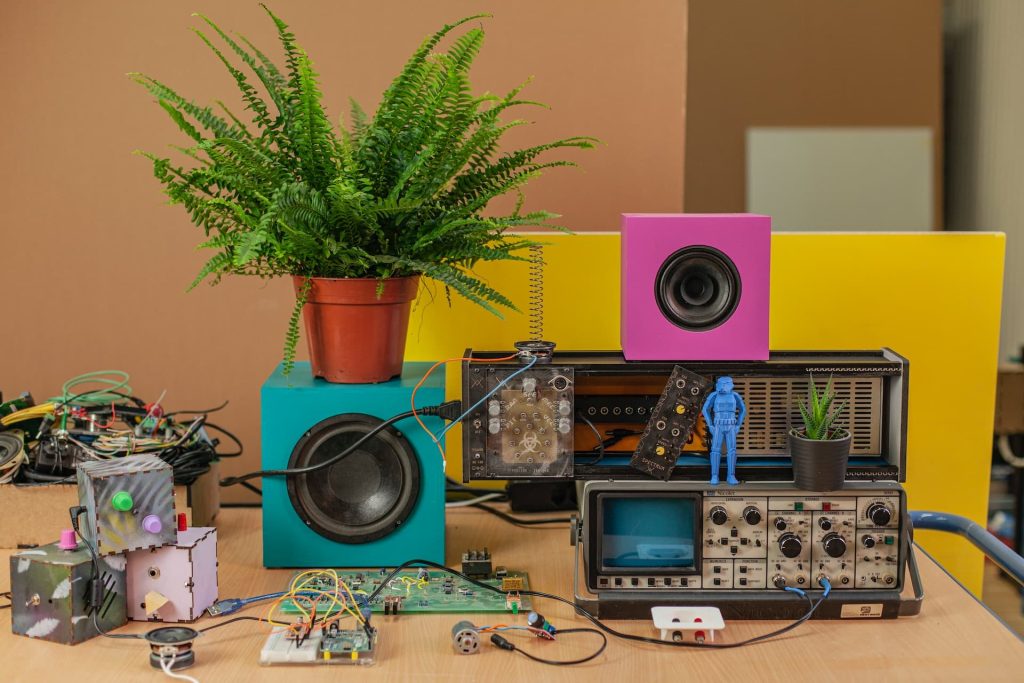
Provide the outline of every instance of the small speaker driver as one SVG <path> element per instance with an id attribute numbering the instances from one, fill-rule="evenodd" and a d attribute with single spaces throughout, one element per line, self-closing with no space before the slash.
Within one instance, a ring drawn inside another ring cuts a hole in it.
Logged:
<path id="1" fill-rule="evenodd" d="M 655 280 L 655 297 L 662 314 L 675 325 L 685 330 L 700 331 L 712 329 L 725 323 L 735 311 L 740 301 L 741 281 L 738 270 L 732 260 L 722 252 L 711 247 L 694 245 L 682 248 L 675 252 L 661 265 Z"/>

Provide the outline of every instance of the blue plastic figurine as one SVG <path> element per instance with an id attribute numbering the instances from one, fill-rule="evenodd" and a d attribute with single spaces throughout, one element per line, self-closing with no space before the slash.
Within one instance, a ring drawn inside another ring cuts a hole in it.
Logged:
<path id="1" fill-rule="evenodd" d="M 702 413 L 712 437 L 710 457 L 711 471 L 710 484 L 715 485 L 719 484 L 719 475 L 722 445 L 724 441 L 727 452 L 727 483 L 735 486 L 739 483 L 735 475 L 735 469 L 737 456 L 736 445 L 737 434 L 742 425 L 746 415 L 746 406 L 740 394 L 735 392 L 732 377 L 722 376 L 717 379 L 715 389 L 707 398 L 702 409 Z"/>

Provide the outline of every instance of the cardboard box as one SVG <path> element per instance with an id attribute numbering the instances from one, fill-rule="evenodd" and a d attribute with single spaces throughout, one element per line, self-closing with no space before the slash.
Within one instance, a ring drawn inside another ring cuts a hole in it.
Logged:
<path id="1" fill-rule="evenodd" d="M 78 488 L 73 484 L 43 486 L 24 486 L 0 485 L 0 548 L 22 548 L 39 546 L 54 542 L 59 536 L 61 530 L 70 527 L 69 509 L 79 504 Z M 219 484 L 219 463 L 214 462 L 210 471 L 200 477 L 190 486 L 175 485 L 175 507 L 178 512 L 185 512 L 191 526 L 212 526 L 220 507 Z"/>

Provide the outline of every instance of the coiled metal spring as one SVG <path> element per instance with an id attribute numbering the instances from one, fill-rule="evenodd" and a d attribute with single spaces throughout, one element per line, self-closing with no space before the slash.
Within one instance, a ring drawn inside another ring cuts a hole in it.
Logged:
<path id="1" fill-rule="evenodd" d="M 528 283 L 529 290 L 528 294 L 529 306 L 529 330 L 530 340 L 539 341 L 543 339 L 544 327 L 544 245 L 534 245 L 529 248 L 530 253 Z"/>

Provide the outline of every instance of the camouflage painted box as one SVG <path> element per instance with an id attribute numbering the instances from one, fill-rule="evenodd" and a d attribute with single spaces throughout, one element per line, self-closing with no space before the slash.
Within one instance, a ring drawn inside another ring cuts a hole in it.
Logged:
<path id="1" fill-rule="evenodd" d="M 127 554 L 127 589 L 129 618 L 138 621 L 186 622 L 196 621 L 218 598 L 217 553 L 217 529 L 210 527 L 192 527 L 178 533 L 178 543 L 153 549 L 133 551 Z"/>
<path id="2" fill-rule="evenodd" d="M 12 631 L 16 634 L 67 644 L 77 644 L 98 635 L 93 620 L 90 585 L 94 575 L 94 566 L 89 552 L 81 543 L 77 550 L 62 550 L 55 543 L 16 552 L 10 556 Z M 105 632 L 127 623 L 125 555 L 111 555 L 97 559 L 105 588 L 103 604 L 98 607 L 97 621 Z"/>
<path id="3" fill-rule="evenodd" d="M 82 532 L 94 545 L 98 554 L 105 555 L 161 546 L 175 542 L 177 537 L 172 468 L 154 454 L 139 454 L 110 460 L 81 463 L 77 468 L 79 503 L 87 508 Z"/>

